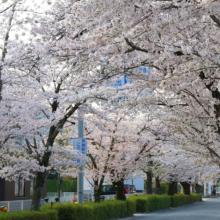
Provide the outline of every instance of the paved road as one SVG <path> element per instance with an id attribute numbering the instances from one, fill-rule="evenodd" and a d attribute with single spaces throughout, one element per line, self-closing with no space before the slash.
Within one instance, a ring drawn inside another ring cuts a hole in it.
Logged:
<path id="1" fill-rule="evenodd" d="M 195 202 L 194 204 L 182 206 L 177 208 L 170 208 L 168 209 L 155 212 L 146 214 L 135 214 L 135 217 L 129 218 L 126 219 L 129 220 L 220 220 L 220 197 L 216 198 L 207 198 L 202 200 L 205 202 Z"/>

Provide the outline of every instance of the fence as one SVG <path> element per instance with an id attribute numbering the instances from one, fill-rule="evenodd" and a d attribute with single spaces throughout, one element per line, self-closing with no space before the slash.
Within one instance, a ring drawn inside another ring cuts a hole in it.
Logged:
<path id="1" fill-rule="evenodd" d="M 2 201 L 0 202 L 0 206 L 6 206 L 8 207 L 8 211 L 12 211 L 25 210 L 30 210 L 31 206 L 31 201 L 33 200 L 14 200 L 12 201 Z M 41 201 L 41 205 L 43 205 L 45 202 L 43 198 Z"/>
<path id="2" fill-rule="evenodd" d="M 6 206 L 8 207 L 8 211 L 28 210 L 30 210 L 31 206 L 31 201 L 33 200 L 14 200 L 12 201 L 0 201 L 0 206 Z M 70 200 L 77 200 L 77 193 L 75 192 L 66 192 L 62 193 L 60 198 L 60 202 L 68 203 L 72 201 Z M 94 196 L 90 193 L 86 193 L 88 194 L 84 194 L 84 200 L 85 202 L 94 201 Z M 55 202 L 55 198 L 57 198 L 57 193 L 48 193 L 47 198 L 49 198 L 49 199 L 48 203 L 53 202 Z M 113 199 L 116 196 L 114 195 L 105 195 L 105 200 Z M 45 204 L 45 203 L 44 199 L 41 199 L 41 205 Z M 126 194 L 126 198 L 127 198 L 134 194 Z"/>

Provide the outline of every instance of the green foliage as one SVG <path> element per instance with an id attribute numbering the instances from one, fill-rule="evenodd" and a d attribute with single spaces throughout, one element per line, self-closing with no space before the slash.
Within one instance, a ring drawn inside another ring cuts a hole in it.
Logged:
<path id="1" fill-rule="evenodd" d="M 43 220 L 58 220 L 58 218 L 57 214 L 55 210 L 40 211 L 32 211 L 25 210 L 21 211 L 17 211 L 1 213 L 0 216 L 0 220 Z"/>
<path id="2" fill-rule="evenodd" d="M 77 180 L 63 180 L 62 183 L 61 188 L 62 192 L 77 192 Z"/>
<path id="3" fill-rule="evenodd" d="M 169 184 L 169 183 L 164 182 L 160 184 L 161 186 L 161 193 L 164 194 L 168 194 Z"/>
<path id="4" fill-rule="evenodd" d="M 133 215 L 136 211 L 136 204 L 134 200 L 129 200 L 127 199 L 126 203 L 127 201 L 127 212 L 129 217 L 132 216 L 133 216 Z"/>
<path id="5" fill-rule="evenodd" d="M 61 220 L 106 220 L 108 219 L 120 217 L 121 218 L 134 215 L 135 209 L 135 204 L 134 202 L 130 202 L 113 200 L 106 200 L 106 201 L 99 203 L 90 202 L 83 205 L 66 203 L 66 204 L 62 203 L 58 203 L 53 205 L 52 209 L 56 211 L 58 215 L 58 219 Z M 43 211 L 47 210 L 51 210 L 51 206 L 47 204 L 41 207 L 42 212 Z M 133 204 L 133 208 L 131 207 Z M 128 208 L 130 208 L 129 212 Z"/>
<path id="6" fill-rule="evenodd" d="M 77 180 L 63 180 L 61 186 L 62 193 L 63 192 L 76 192 L 77 190 Z M 47 192 L 57 192 L 58 188 L 58 180 L 54 180 L 48 179 L 47 182 Z"/>
<path id="7" fill-rule="evenodd" d="M 171 203 L 170 198 L 169 196 L 165 195 L 141 195 L 137 196 L 132 196 L 127 199 L 129 201 L 135 201 L 136 207 L 136 212 L 143 212 L 141 213 L 148 211 L 152 211 L 150 212 L 160 209 L 169 208 Z"/>
<path id="8" fill-rule="evenodd" d="M 127 201 L 109 200 L 99 203 L 90 202 L 83 205 L 79 204 L 63 203 L 57 203 L 53 204 L 52 209 L 50 204 L 46 204 L 41 207 L 41 211 L 19 211 L 3 213 L 0 214 L 0 220 L 64 220 L 104 220 L 116 218 L 122 218 L 126 217 L 131 216 L 136 212 L 140 212 L 153 211 L 170 207 L 178 207 L 176 206 L 192 203 L 196 201 L 202 201 L 202 194 L 191 193 L 191 195 L 177 194 L 173 196 L 163 195 L 146 195 L 132 196 L 127 199 Z"/>
<path id="9" fill-rule="evenodd" d="M 175 194 L 174 196 L 170 196 L 171 200 L 171 207 L 175 207 L 186 204 L 192 203 L 196 201 L 202 201 L 202 194 L 191 193 L 189 197 L 189 195 L 179 194 Z"/>
<path id="10" fill-rule="evenodd" d="M 58 215 L 58 219 L 61 220 L 65 220 L 74 219 L 78 220 L 77 215 L 78 217 L 77 212 L 78 210 L 81 205 L 73 204 L 69 203 L 63 204 L 65 203 L 56 203 L 52 205 L 52 210 L 56 210 Z M 41 207 L 42 212 L 43 211 L 48 210 L 51 210 L 51 206 L 50 204 L 46 204 Z"/>
<path id="11" fill-rule="evenodd" d="M 201 194 L 195 193 L 191 193 L 191 195 L 193 198 L 193 202 L 200 201 L 202 201 L 202 194 L 200 193 Z"/>

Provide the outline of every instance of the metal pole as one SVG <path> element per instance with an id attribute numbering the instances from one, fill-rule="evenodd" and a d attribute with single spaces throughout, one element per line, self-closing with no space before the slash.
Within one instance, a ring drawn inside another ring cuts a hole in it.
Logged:
<path id="1" fill-rule="evenodd" d="M 83 165 L 79 166 L 78 180 L 77 183 L 77 197 L 78 197 L 77 199 L 79 204 L 83 204 Z M 78 108 L 78 137 L 84 138 L 83 137 L 83 119 L 81 115 L 80 116 L 80 111 Z"/>

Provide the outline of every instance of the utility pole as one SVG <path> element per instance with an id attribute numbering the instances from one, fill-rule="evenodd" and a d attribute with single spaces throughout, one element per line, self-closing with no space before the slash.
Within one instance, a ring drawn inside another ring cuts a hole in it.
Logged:
<path id="1" fill-rule="evenodd" d="M 83 165 L 80 165 L 79 168 L 78 176 L 77 187 L 77 196 L 78 204 L 83 204 Z M 80 116 L 80 111 L 78 108 L 78 136 L 79 138 L 83 138 L 83 119 L 81 115 Z"/>

